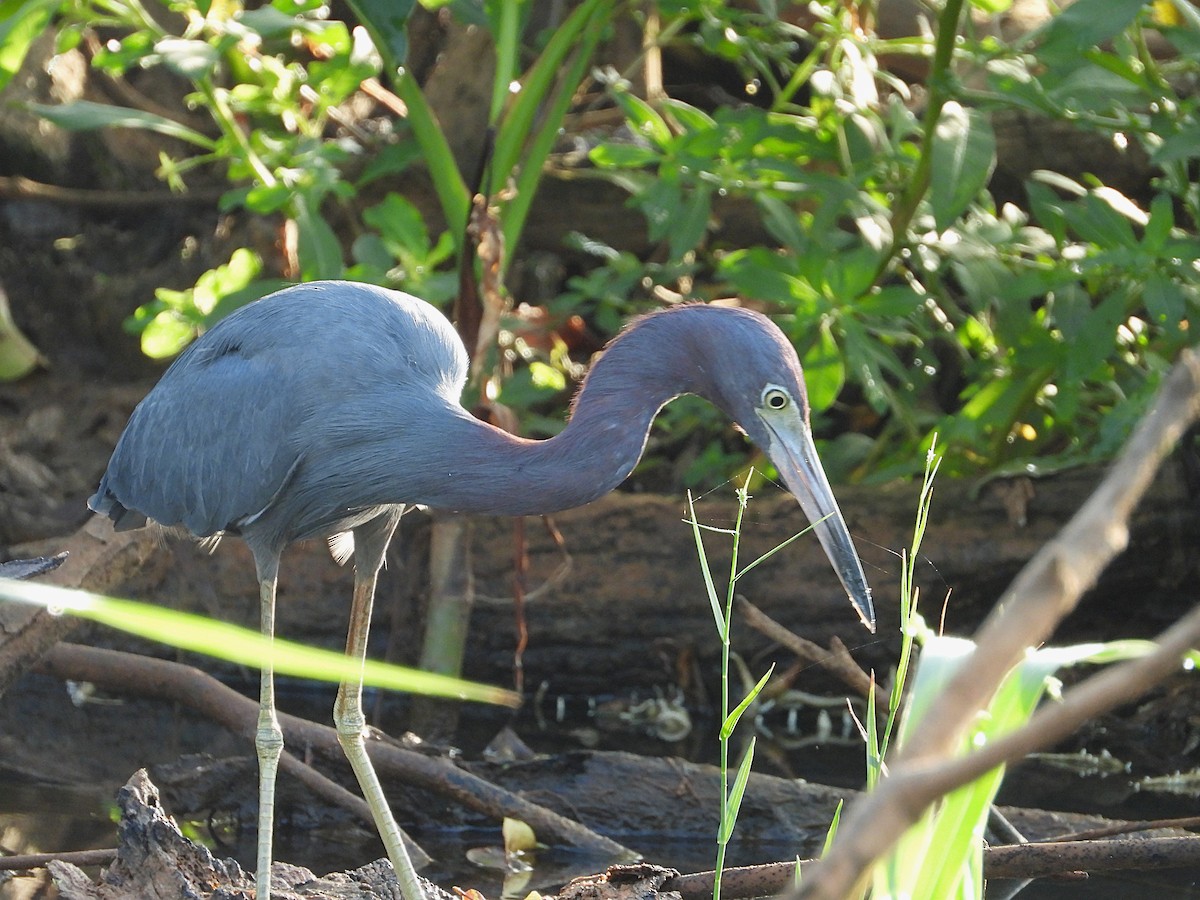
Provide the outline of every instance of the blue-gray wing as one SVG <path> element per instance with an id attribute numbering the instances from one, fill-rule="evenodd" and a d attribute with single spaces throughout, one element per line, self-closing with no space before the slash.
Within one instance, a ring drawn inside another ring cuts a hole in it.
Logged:
<path id="1" fill-rule="evenodd" d="M 294 286 L 243 308 L 219 323 L 179 357 L 134 413 L 89 506 L 113 519 L 118 528 L 138 528 L 148 518 L 204 536 L 250 523 L 277 498 L 283 502 L 293 488 L 304 500 L 287 507 L 289 521 L 277 525 L 293 537 L 336 520 L 347 508 L 391 501 L 403 486 L 377 484 L 384 474 L 396 481 L 395 466 L 377 453 L 364 459 L 367 449 L 456 404 L 467 375 L 467 354 L 447 320 L 430 305 L 405 294 L 363 284 L 319 282 Z"/>
<path id="2" fill-rule="evenodd" d="M 147 517 L 167 526 L 182 526 L 195 536 L 211 536 L 261 511 L 284 486 L 300 455 L 290 430 L 298 415 L 293 387 L 287 373 L 271 353 L 246 355 L 238 348 L 204 344 L 180 358 L 135 411 L 112 456 L 107 470 L 89 506 L 113 519 L 118 528 L 140 527 Z"/>

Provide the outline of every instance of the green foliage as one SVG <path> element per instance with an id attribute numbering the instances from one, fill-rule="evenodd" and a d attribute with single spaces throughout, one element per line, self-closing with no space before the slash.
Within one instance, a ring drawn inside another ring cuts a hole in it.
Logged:
<path id="1" fill-rule="evenodd" d="M 1200 191 L 1189 174 L 1200 154 L 1200 101 L 1175 89 L 1200 74 L 1200 17 L 1184 2 L 1170 21 L 1147 21 L 1164 4 L 1078 0 L 1038 32 L 1010 45 L 962 30 L 962 2 L 944 3 L 934 37 L 883 41 L 865 31 L 842 3 L 809 4 L 817 20 L 804 31 L 759 12 L 714 3 L 661 5 L 664 33 L 690 33 L 709 52 L 735 61 L 763 105 L 701 110 L 675 99 L 649 104 L 618 80 L 608 86 L 635 139 L 603 144 L 591 153 L 592 162 L 626 190 L 660 248 L 653 269 L 686 264 L 691 296 L 740 295 L 765 304 L 798 345 L 817 422 L 837 406 L 858 408 L 874 442 L 854 475 L 879 479 L 910 473 L 935 432 L 942 434 L 948 471 L 1038 470 L 1106 458 L 1113 453 L 1179 348 L 1196 341 L 1189 323 L 1200 302 Z M 1024 183 L 1024 200 L 998 205 L 988 193 L 997 147 L 991 119 L 999 113 L 1036 115 L 1147 153 L 1159 172 L 1144 196 L 1129 196 L 1092 178 L 1037 171 Z M 771 242 L 730 248 L 713 243 L 714 225 L 730 201 L 752 204 Z M 623 290 L 626 303 L 641 290 L 636 269 L 619 256 L 573 287 L 609 304 Z M 883 71 L 877 57 L 884 52 L 931 60 L 922 110 L 908 87 Z M 1144 29 L 1153 23 L 1177 54 L 1158 61 L 1147 52 Z M 977 2 L 987 12 L 1008 5 Z"/>
<path id="2" fill-rule="evenodd" d="M 365 30 L 353 31 L 350 23 L 330 19 L 329 7 L 314 0 L 277 0 L 255 9 L 195 0 L 170 0 L 171 17 L 151 16 L 138 0 L 62 0 L 46 8 L 62 14 L 61 46 L 73 45 L 85 29 L 106 28 L 116 33 L 93 58 L 94 65 L 116 78 L 137 67 L 165 66 L 194 86 L 188 104 L 210 116 L 215 138 L 161 114 L 86 102 L 34 107 L 35 112 L 67 129 L 138 128 L 176 138 L 197 149 L 194 156 L 161 159 L 160 176 L 182 191 L 188 174 L 203 166 L 221 166 L 232 185 L 221 201 L 222 209 L 285 217 L 292 224 L 299 280 L 346 277 L 395 286 L 437 302 L 449 300 L 457 290 L 456 264 L 471 198 L 436 118 L 404 64 L 412 4 L 356 0 L 350 4 Z M 482 186 L 496 207 L 507 247 L 517 245 L 548 152 L 613 9 L 612 0 L 587 0 L 572 11 L 551 36 L 526 73 L 519 71 L 529 2 L 485 4 L 483 17 L 472 3 L 454 3 L 452 8 L 491 29 L 498 58 L 491 120 L 496 132 L 491 184 Z M 129 328 L 143 333 L 143 348 L 152 356 L 172 356 L 225 312 L 278 286 L 278 280 L 258 278 L 263 262 L 244 247 L 187 291 L 161 291 L 130 320 Z M 388 143 L 350 129 L 339 131 L 340 108 L 370 77 L 390 76 L 409 111 L 400 140 Z M 354 202 L 361 188 L 423 160 L 434 183 L 449 228 L 433 236 L 413 203 L 393 193 L 363 210 Z M 28 0 L 23 4 L 0 6 L 0 34 L 25 35 L 43 6 Z M 353 230 L 345 245 L 326 219 L 333 206 Z M 0 57 L 0 77 L 9 58 L 19 63 L 25 49 Z M 160 19 L 179 26 L 171 31 Z"/>

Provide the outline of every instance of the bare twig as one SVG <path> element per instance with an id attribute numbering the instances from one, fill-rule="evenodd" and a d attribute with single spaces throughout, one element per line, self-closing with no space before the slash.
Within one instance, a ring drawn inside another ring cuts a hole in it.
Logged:
<path id="1" fill-rule="evenodd" d="M 1155 405 L 1140 424 L 1101 485 L 1055 539 L 1044 547 L 1019 575 L 976 634 L 976 647 L 948 682 L 938 702 L 891 764 L 891 777 L 847 811 L 830 854 L 815 867 L 796 896 L 833 899 L 848 896 L 867 869 L 938 796 L 993 767 L 1065 736 L 1088 718 L 1137 695 L 1156 680 L 1177 669 L 1180 656 L 1200 638 L 1200 610 L 1188 616 L 1162 636 L 1158 653 L 1112 668 L 1076 688 L 1060 706 L 1043 708 L 1024 728 L 965 758 L 946 759 L 975 715 L 985 705 L 1004 676 L 1029 648 L 1043 642 L 1115 555 L 1126 546 L 1128 516 L 1148 486 L 1160 462 L 1200 413 L 1200 356 L 1186 349 L 1158 394 Z"/>
<path id="2" fill-rule="evenodd" d="M 820 666 L 836 676 L 851 690 L 865 699 L 872 692 L 872 679 L 854 660 L 845 646 L 835 636 L 828 650 L 815 643 L 795 634 L 739 595 L 738 600 L 739 610 L 750 626 L 772 640 L 784 646 L 801 659 Z M 888 709 L 890 695 L 876 683 L 874 687 L 877 708 Z"/>

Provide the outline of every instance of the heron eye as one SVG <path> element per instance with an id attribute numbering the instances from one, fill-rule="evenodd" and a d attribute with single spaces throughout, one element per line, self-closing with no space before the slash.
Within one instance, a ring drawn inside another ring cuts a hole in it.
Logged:
<path id="1" fill-rule="evenodd" d="M 790 404 L 791 399 L 787 392 L 779 388 L 769 388 L 763 392 L 763 407 L 773 410 L 781 410 L 786 408 Z"/>

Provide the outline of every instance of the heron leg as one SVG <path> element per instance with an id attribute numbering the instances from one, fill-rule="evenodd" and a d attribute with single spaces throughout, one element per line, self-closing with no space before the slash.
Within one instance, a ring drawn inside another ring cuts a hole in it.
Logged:
<path id="1" fill-rule="evenodd" d="M 424 891 L 406 848 L 401 830 L 395 820 L 366 750 L 364 735 L 366 722 L 362 707 L 363 665 L 365 658 L 376 580 L 386 550 L 400 518 L 400 511 L 389 512 L 354 530 L 355 579 L 347 642 L 347 655 L 359 663 L 357 679 L 343 681 L 340 685 L 335 706 L 334 716 L 338 739 L 360 785 L 361 791 L 371 810 L 378 830 L 394 869 L 405 900 L 424 900 Z"/>
<path id="2" fill-rule="evenodd" d="M 256 897 L 260 900 L 270 900 L 275 788 L 279 760 L 283 747 L 283 735 L 276 715 L 272 656 L 268 655 L 261 666 L 260 703 L 255 739 L 259 768 L 259 806 L 256 881 Z M 273 642 L 275 605 L 279 559 L 278 554 L 263 554 L 264 558 L 256 560 L 260 589 L 261 633 Z"/>

